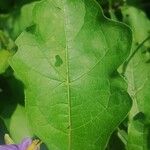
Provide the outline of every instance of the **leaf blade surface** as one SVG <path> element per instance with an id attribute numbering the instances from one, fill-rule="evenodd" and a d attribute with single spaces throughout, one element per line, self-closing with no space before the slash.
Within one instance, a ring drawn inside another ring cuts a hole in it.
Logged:
<path id="1" fill-rule="evenodd" d="M 19 48 L 17 53 L 11 62 L 11 65 L 26 86 L 26 107 L 31 124 L 35 133 L 48 145 L 49 149 L 59 150 L 84 149 L 93 150 L 100 149 L 104 149 L 110 135 L 116 127 L 126 116 L 131 106 L 130 98 L 126 92 L 126 85 L 122 78 L 116 72 L 117 69 L 129 54 L 131 42 L 131 34 L 129 29 L 125 25 L 114 22 L 104 18 L 100 8 L 96 3 L 91 0 L 85 1 L 78 0 L 58 1 L 46 1 L 48 0 L 37 3 L 33 10 L 33 18 L 35 25 L 35 30 L 28 30 L 20 35 L 16 42 Z"/>

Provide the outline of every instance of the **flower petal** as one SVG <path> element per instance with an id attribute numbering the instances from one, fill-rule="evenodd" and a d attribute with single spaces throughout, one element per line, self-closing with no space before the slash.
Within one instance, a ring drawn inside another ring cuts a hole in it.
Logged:
<path id="1" fill-rule="evenodd" d="M 17 145 L 11 144 L 13 145 L 0 145 L 0 150 L 20 150 Z"/>
<path id="2" fill-rule="evenodd" d="M 29 145 L 31 145 L 32 141 L 32 139 L 30 138 L 25 138 L 22 142 L 22 143 L 18 145 L 19 149 L 20 150 L 26 150 Z M 1 150 L 1 149 L 0 148 L 0 150 Z"/>

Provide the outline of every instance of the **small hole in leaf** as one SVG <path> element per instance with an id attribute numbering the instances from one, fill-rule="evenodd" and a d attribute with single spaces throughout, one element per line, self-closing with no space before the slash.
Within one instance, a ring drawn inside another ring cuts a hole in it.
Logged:
<path id="1" fill-rule="evenodd" d="M 59 55 L 56 55 L 55 58 L 56 60 L 55 65 L 56 67 L 60 67 L 63 63 L 63 61 Z"/>
<path id="2" fill-rule="evenodd" d="M 34 34 L 36 28 L 36 24 L 34 24 L 26 28 L 26 31 L 31 33 Z"/>

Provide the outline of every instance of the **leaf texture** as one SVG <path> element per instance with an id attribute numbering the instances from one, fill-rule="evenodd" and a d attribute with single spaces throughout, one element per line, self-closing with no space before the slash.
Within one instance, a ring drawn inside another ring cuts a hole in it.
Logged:
<path id="1" fill-rule="evenodd" d="M 129 54 L 131 45 L 132 38 L 130 29 L 123 24 L 109 20 L 104 17 L 98 4 L 92 0 L 45 0 L 35 4 L 32 12 L 34 25 L 30 27 L 20 35 L 16 41 L 16 43 L 19 49 L 13 58 L 10 63 L 18 76 L 24 83 L 26 88 L 25 91 L 26 98 L 25 99 L 27 113 L 34 132 L 38 136 L 46 143 L 49 149 L 56 150 L 77 150 L 81 149 L 92 150 L 102 150 L 104 149 L 111 134 L 118 125 L 126 116 L 131 106 L 130 98 L 126 91 L 127 86 L 123 79 L 118 74 L 116 70 L 125 60 Z"/>

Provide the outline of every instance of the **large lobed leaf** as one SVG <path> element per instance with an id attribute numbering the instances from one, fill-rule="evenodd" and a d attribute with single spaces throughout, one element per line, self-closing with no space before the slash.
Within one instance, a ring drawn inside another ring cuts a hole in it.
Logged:
<path id="1" fill-rule="evenodd" d="M 118 67 L 122 64 L 129 54 L 132 40 L 131 36 L 131 32 L 128 27 L 120 23 L 111 21 L 105 18 L 104 17 L 98 4 L 92 0 L 45 0 L 35 4 L 32 12 L 33 22 L 35 24 L 30 27 L 19 36 L 16 42 L 19 49 L 11 62 L 11 65 L 20 79 L 24 82 L 26 88 L 25 91 L 26 98 L 25 99 L 27 113 L 34 132 L 38 136 L 45 142 L 50 150 L 77 150 L 81 149 L 92 150 L 103 150 L 107 144 L 108 138 L 121 121 L 125 118 L 131 106 L 131 102 L 126 90 L 126 84 L 116 71 Z"/>

